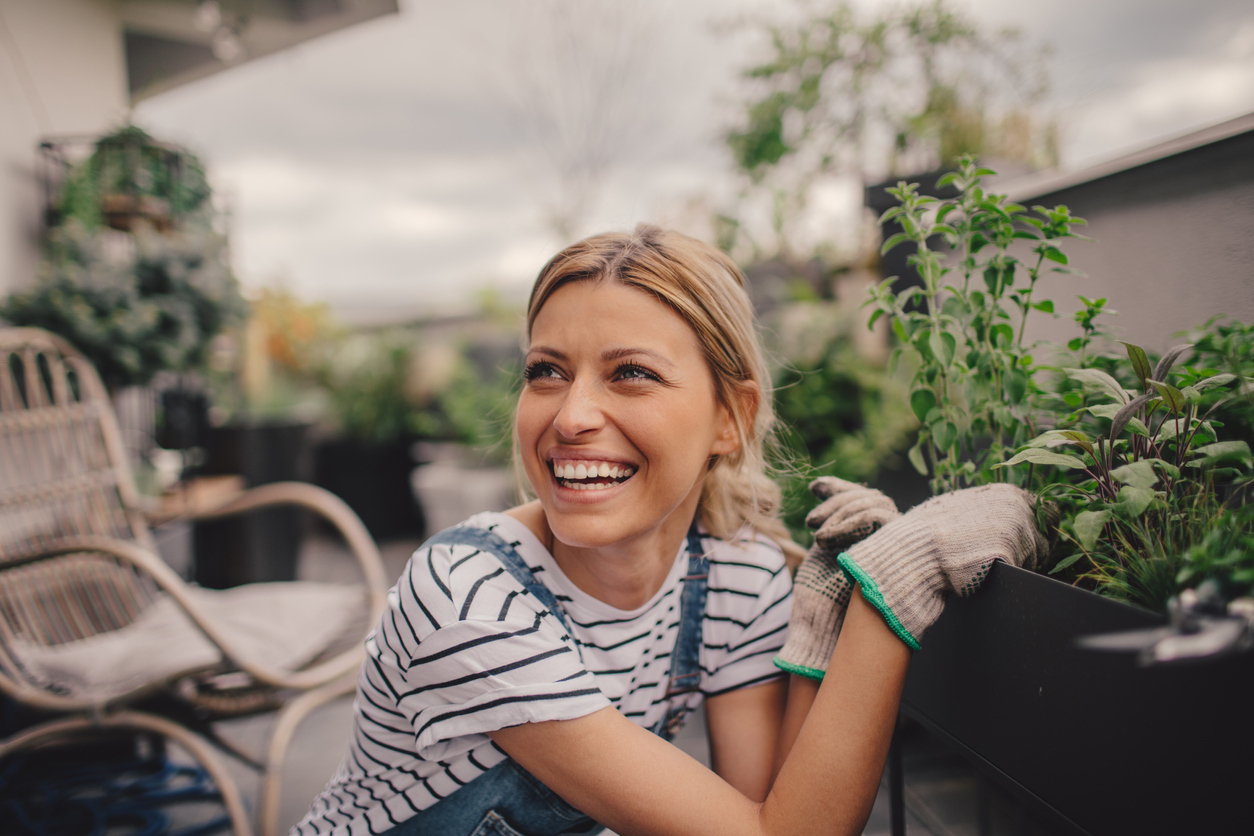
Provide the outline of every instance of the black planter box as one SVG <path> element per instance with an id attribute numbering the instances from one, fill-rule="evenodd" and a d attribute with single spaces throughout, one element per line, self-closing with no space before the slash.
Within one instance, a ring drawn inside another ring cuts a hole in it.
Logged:
<path id="1" fill-rule="evenodd" d="M 306 512 L 297 506 L 278 506 L 254 511 L 216 521 L 197 522 L 194 529 L 195 579 L 200 585 L 211 588 L 226 588 L 249 583 L 294 580 L 306 524 Z M 210 430 L 206 474 L 241 474 L 249 487 L 282 481 L 309 481 L 312 473 L 307 424 L 274 422 L 222 426 Z"/>
<path id="2" fill-rule="evenodd" d="M 424 532 L 424 521 L 421 509 L 414 498 L 410 477 L 416 465 L 412 452 L 414 440 L 374 443 L 350 439 L 340 439 L 321 443 L 315 449 L 315 483 L 338 496 L 355 511 L 375 539 L 402 537 L 420 538 Z"/>
<path id="3" fill-rule="evenodd" d="M 1076 647 L 1077 636 L 1162 625 L 1162 617 L 1014 567 L 998 563 L 976 595 L 966 601 L 952 597 L 939 621 L 926 633 L 911 665 L 903 698 L 902 711 L 954 746 L 984 772 L 1020 798 L 1035 815 L 1057 832 L 1100 836 L 1130 834 L 1252 833 L 1254 828 L 1250 794 L 1254 787 L 1254 653 L 1170 666 L 1138 668 L 1133 654 L 1098 653 Z"/>

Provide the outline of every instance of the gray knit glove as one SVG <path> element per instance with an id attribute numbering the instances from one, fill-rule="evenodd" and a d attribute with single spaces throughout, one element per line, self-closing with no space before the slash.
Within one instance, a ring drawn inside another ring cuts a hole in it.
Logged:
<path id="1" fill-rule="evenodd" d="M 949 591 L 966 598 L 978 588 L 995 560 L 1030 569 L 1047 556 L 1050 544 L 1036 527 L 1036 496 L 1008 484 L 994 484 L 943 494 L 920 505 L 839 556 L 839 564 L 852 582 L 860 584 L 864 598 L 879 610 L 892 630 L 915 651 L 925 630 L 939 617 Z M 1056 509 L 1046 514 L 1056 521 Z"/>
<path id="2" fill-rule="evenodd" d="M 891 499 L 878 491 L 834 477 L 822 477 L 811 483 L 810 488 L 823 502 L 809 513 L 806 520 L 807 526 L 818 529 L 813 546 L 794 577 L 793 602 L 786 643 L 774 660 L 776 667 L 821 681 L 833 652 L 853 586 L 837 563 L 837 559 L 844 550 L 900 515 Z"/>

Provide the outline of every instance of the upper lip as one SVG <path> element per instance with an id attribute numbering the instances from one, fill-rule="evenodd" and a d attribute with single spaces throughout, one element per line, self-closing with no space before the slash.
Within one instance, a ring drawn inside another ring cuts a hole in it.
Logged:
<path id="1" fill-rule="evenodd" d="M 602 462 L 626 465 L 635 468 L 639 466 L 634 462 L 624 458 L 620 455 L 597 450 L 583 449 L 576 450 L 556 448 L 545 453 L 544 460 L 550 463 L 557 461 L 586 461 Z"/>

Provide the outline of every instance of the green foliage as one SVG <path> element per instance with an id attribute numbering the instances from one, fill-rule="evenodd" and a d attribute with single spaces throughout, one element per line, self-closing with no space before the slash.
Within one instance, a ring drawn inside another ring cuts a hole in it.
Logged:
<path id="1" fill-rule="evenodd" d="M 14 294 L 0 306 L 0 314 L 14 324 L 42 327 L 65 337 L 90 359 L 109 387 L 145 384 L 160 370 L 184 371 L 199 368 L 205 361 L 212 337 L 243 314 L 245 305 L 226 260 L 226 239 L 206 226 L 164 234 L 142 228 L 134 236 L 103 229 L 89 229 L 73 220 L 50 232 L 37 281 L 31 289 Z"/>
<path id="2" fill-rule="evenodd" d="M 795 358 L 776 372 L 775 408 L 781 423 L 780 440 L 788 455 L 783 479 L 785 522 L 799 543 L 810 537 L 803 518 L 813 503 L 807 484 L 819 475 L 831 475 L 857 482 L 869 482 L 904 449 L 916 424 L 910 411 L 903 406 L 903 384 L 887 375 L 884 369 L 865 361 L 858 354 L 847 333 L 835 333 L 807 356 Z"/>
<path id="3" fill-rule="evenodd" d="M 1214 546 L 1211 534 L 1229 514 L 1222 495 L 1238 495 L 1249 480 L 1253 458 L 1245 440 L 1220 440 L 1213 393 L 1226 392 L 1238 378 L 1212 369 L 1174 368 L 1191 346 L 1177 346 L 1153 365 L 1144 349 L 1126 342 L 1125 381 L 1096 368 L 1065 368 L 1060 371 L 1083 386 L 1087 394 L 1073 411 L 1055 413 L 1056 428 L 1032 439 L 1006 466 L 1025 463 L 1058 464 L 1046 457 L 1068 459 L 1068 475 L 1050 489 L 1075 513 L 1062 526 L 1062 537 L 1078 550 L 1052 571 L 1072 570 L 1107 594 L 1160 610 L 1177 591 L 1188 564 L 1191 579 L 1207 564 L 1202 555 Z M 1070 447 L 1071 453 L 1055 452 Z"/>
<path id="4" fill-rule="evenodd" d="M 744 71 L 748 91 L 741 123 L 724 137 L 739 168 L 758 184 L 787 160 L 797 168 L 794 187 L 801 194 L 814 176 L 824 172 L 927 170 L 967 154 L 990 154 L 1039 166 L 1057 163 L 1051 126 L 1035 122 L 1027 111 L 1044 93 L 1042 53 L 1028 48 L 1013 30 L 996 30 L 938 0 L 868 14 L 848 0 L 833 0 L 806 8 L 798 19 L 761 27 L 769 43 L 770 57 Z"/>
<path id="5" fill-rule="evenodd" d="M 883 251 L 911 241 L 919 248 L 910 258 L 925 286 L 893 291 L 894 279 L 885 280 L 871 292 L 872 321 L 887 314 L 902 345 L 893 356 L 909 351 L 919 362 L 910 386 L 909 403 L 923 427 L 909 457 L 921 473 L 930 476 L 934 493 L 1006 479 L 1010 474 L 994 471 L 1012 450 L 1031 437 L 1037 424 L 1036 405 L 1041 396 L 1040 367 L 1023 341 L 1029 311 L 1053 313 L 1053 302 L 1035 297 L 1038 281 L 1049 274 L 1072 272 L 1060 246 L 1064 239 L 1077 238 L 1071 227 L 1084 224 L 1064 207 L 1027 209 L 982 189 L 982 178 L 993 173 L 964 156 L 957 171 L 940 179 L 939 186 L 952 185 L 959 195 L 949 201 L 920 195 L 916 185 L 903 183 L 889 190 L 901 203 L 883 214 L 881 221 L 896 220 L 904 231 L 887 239 Z M 939 235 L 949 247 L 947 252 L 937 251 L 927 243 Z"/>
<path id="6" fill-rule="evenodd" d="M 1184 552 L 1180 570 L 1175 580 L 1181 588 L 1196 587 L 1209 580 L 1217 581 L 1225 597 L 1229 599 L 1245 596 L 1254 596 L 1254 515 L 1249 506 L 1224 511 L 1216 517 L 1202 538 Z"/>
<path id="7" fill-rule="evenodd" d="M 415 417 L 415 428 L 421 436 L 454 441 L 476 448 L 485 461 L 501 464 L 508 463 L 511 453 L 513 406 L 517 401 L 519 382 L 521 378 L 521 364 L 511 364 L 486 376 L 464 359 L 459 364 L 450 383 L 434 396 Z"/>
<path id="8" fill-rule="evenodd" d="M 1052 349 L 1022 343 L 1030 311 L 1053 315 L 1053 303 L 1037 298 L 1037 282 L 1050 273 L 1072 272 L 1061 244 L 1081 221 L 1063 207 L 1027 209 L 985 192 L 979 182 L 990 172 L 966 157 L 957 171 L 940 180 L 956 188 L 958 197 L 946 201 L 919 195 L 916 186 L 904 184 L 889 190 L 900 202 L 883 217 L 897 220 L 904 231 L 885 242 L 885 250 L 911 240 L 919 249 L 911 258 L 925 285 L 894 292 L 891 279 L 871 291 L 875 316 L 889 315 L 904 352 L 919 359 L 908 402 L 923 425 L 910 458 L 938 492 L 1004 479 L 1050 496 L 1063 507 L 1060 550 L 1071 552 L 1053 564 L 1050 573 L 1095 587 L 1104 594 L 1160 610 L 1181 587 L 1213 576 L 1238 587 L 1247 578 L 1251 515 L 1241 506 L 1254 464 L 1248 437 L 1254 351 L 1247 326 L 1213 321 L 1196 334 L 1197 344 L 1177 346 L 1156 361 L 1138 345 L 1123 342 L 1123 360 L 1098 351 L 1110 335 L 1101 318 L 1112 314 L 1105 299 L 1082 298 L 1075 320 L 1081 334 L 1066 345 L 1072 362 L 1053 366 L 1038 364 L 1032 355 Z M 1247 437 L 1224 430 L 1222 410 Z M 928 246 L 934 235 L 949 246 L 944 254 Z"/>
<path id="9" fill-rule="evenodd" d="M 73 219 L 90 229 L 104 223 L 103 205 L 107 196 L 116 195 L 155 199 L 162 212 L 175 219 L 198 212 L 205 208 L 211 192 L 202 166 L 195 155 L 180 147 L 159 143 L 138 127 L 129 124 L 97 141 L 94 153 L 70 172 L 63 187 L 60 211 L 62 223 Z"/>

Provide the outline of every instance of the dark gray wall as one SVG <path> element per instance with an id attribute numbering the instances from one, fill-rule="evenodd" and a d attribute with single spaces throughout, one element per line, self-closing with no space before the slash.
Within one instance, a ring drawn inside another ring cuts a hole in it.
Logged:
<path id="1" fill-rule="evenodd" d="M 1057 191 L 1017 199 L 1029 206 L 1067 204 L 1075 215 L 1088 219 L 1089 227 L 1078 230 L 1096 239 L 1095 243 L 1072 241 L 1065 245 L 1073 266 L 1087 273 L 1087 278 L 1054 275 L 1041 282 L 1038 298 L 1052 298 L 1062 316 L 1054 322 L 1039 319 L 1029 330 L 1030 338 L 1063 341 L 1077 334 L 1071 314 L 1080 306 L 1075 296 L 1106 297 L 1119 315 L 1108 320 L 1122 338 L 1155 350 L 1180 341 L 1171 334 L 1201 323 L 1219 312 L 1246 322 L 1254 320 L 1254 131 L 1246 133 Z"/>

